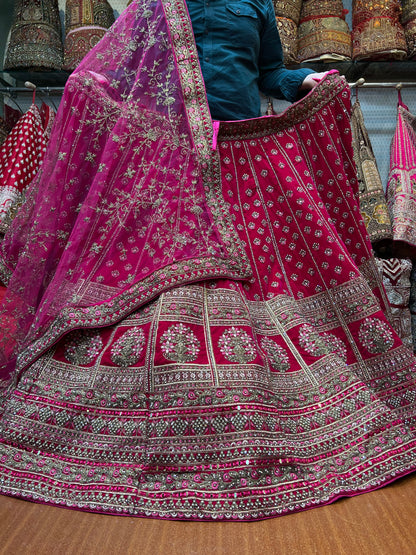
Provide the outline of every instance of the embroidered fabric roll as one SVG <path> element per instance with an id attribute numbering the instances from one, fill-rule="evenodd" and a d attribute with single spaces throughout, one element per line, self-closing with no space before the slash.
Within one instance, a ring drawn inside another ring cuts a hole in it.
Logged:
<path id="1" fill-rule="evenodd" d="M 352 5 L 352 56 L 354 60 L 399 59 L 403 59 L 407 57 L 407 47 L 404 29 L 400 21 L 401 9 L 399 0 L 381 0 L 377 2 L 365 0 L 353 0 Z"/>
<path id="2" fill-rule="evenodd" d="M 276 17 L 276 21 L 283 49 L 283 61 L 286 66 L 298 63 L 297 28 L 297 24 L 291 19 L 283 17 Z"/>
<path id="3" fill-rule="evenodd" d="M 402 8 L 401 20 L 402 24 L 405 24 L 412 20 L 416 19 L 416 0 L 402 0 L 401 4 Z"/>
<path id="4" fill-rule="evenodd" d="M 407 23 L 404 27 L 408 50 L 408 57 L 411 61 L 416 59 L 416 19 Z"/>
<path id="5" fill-rule="evenodd" d="M 357 98 L 352 107 L 351 122 L 353 141 L 354 160 L 356 165 L 359 190 L 360 209 L 371 241 L 376 252 L 381 255 L 385 255 L 388 250 L 392 237 L 392 228 L 386 200 L 384 190 L 368 133 L 365 124 L 362 109 Z"/>
<path id="6" fill-rule="evenodd" d="M 351 59 L 351 33 L 345 18 L 345 12 L 342 1 L 337 0 L 333 1 L 325 0 L 306 0 L 302 5 L 299 27 L 298 28 L 298 58 L 300 62 L 317 60 L 340 61 Z"/>
<path id="7" fill-rule="evenodd" d="M 412 262 L 408 259 L 400 259 L 396 258 L 388 259 L 380 259 L 376 258 L 376 262 L 381 274 L 383 283 L 391 309 L 392 324 L 395 330 L 402 340 L 405 345 L 413 350 L 412 325 L 412 318 L 409 306 L 411 284 L 410 277 L 412 269 Z"/>
<path id="8" fill-rule="evenodd" d="M 113 10 L 107 0 L 66 0 L 65 21 L 65 30 L 66 28 L 64 55 L 64 64 L 63 69 L 70 71 L 74 70 L 89 51 L 96 45 L 106 32 L 109 27 L 114 23 L 115 19 Z"/>
<path id="9" fill-rule="evenodd" d="M 346 13 L 343 7 L 343 0 L 303 0 L 301 8 L 300 21 L 307 19 L 317 18 L 322 17 L 340 17 L 341 15 Z"/>
<path id="10" fill-rule="evenodd" d="M 62 32 L 58 4 L 58 0 L 16 0 L 12 27 L 4 65 L 5 70 L 25 69 L 30 70 L 61 70 L 63 62 L 63 51 Z"/>
<path id="11" fill-rule="evenodd" d="M 302 0 L 273 0 L 276 17 L 289 19 L 293 21 L 297 25 L 298 25 L 300 17 L 302 5 Z"/>
<path id="12" fill-rule="evenodd" d="M 276 23 L 278 28 L 283 50 L 283 60 L 285 65 L 289 65 L 298 63 L 297 48 L 297 33 L 302 3 L 302 0 L 273 0 L 274 8 L 276 16 Z"/>
<path id="13" fill-rule="evenodd" d="M 402 13 L 401 22 L 404 28 L 405 35 L 407 43 L 408 53 L 408 59 L 416 59 L 416 0 L 402 0 Z"/>

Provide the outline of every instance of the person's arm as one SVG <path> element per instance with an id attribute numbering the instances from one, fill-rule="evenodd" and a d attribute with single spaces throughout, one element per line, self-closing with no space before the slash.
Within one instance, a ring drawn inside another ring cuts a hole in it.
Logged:
<path id="1" fill-rule="evenodd" d="M 302 68 L 294 70 L 286 69 L 283 62 L 283 51 L 279 34 L 277 28 L 274 9 L 271 0 L 266 0 L 267 9 L 261 41 L 259 59 L 259 70 L 260 74 L 259 83 L 259 87 L 262 93 L 275 98 L 283 99 L 293 102 L 300 98 L 303 94 L 314 87 L 326 73 L 316 73 L 312 70 L 307 68 Z"/>

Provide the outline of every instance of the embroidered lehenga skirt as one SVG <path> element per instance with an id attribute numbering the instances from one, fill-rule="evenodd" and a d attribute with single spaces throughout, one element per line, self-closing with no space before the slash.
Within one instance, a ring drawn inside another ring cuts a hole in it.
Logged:
<path id="1" fill-rule="evenodd" d="M 108 284 L 96 279 L 94 288 L 82 288 L 84 307 L 66 310 L 20 357 L 21 371 L 7 390 L 0 425 L 0 492 L 34 501 L 109 514 L 193 520 L 257 520 L 327 504 L 337 498 L 370 491 L 416 469 L 415 404 L 415 360 L 389 323 L 389 309 L 360 212 L 351 141 L 349 88 L 345 81 L 332 73 L 303 100 L 291 106 L 283 114 L 240 122 L 220 124 L 215 142 L 214 165 L 220 178 L 212 221 L 231 222 L 228 249 L 237 249 L 249 272 L 233 275 L 212 262 L 194 257 L 172 263 L 170 284 L 162 271 L 150 285 L 159 292 L 140 303 L 132 303 L 132 288 L 112 297 Z M 125 221 L 110 231 L 127 240 L 117 239 L 115 252 L 103 241 L 108 278 L 128 270 L 142 239 L 152 240 L 144 225 L 135 235 Z M 105 225 L 96 226 L 95 217 L 108 222 L 113 205 L 106 203 L 106 213 L 77 220 L 85 234 L 80 244 L 93 262 L 92 275 L 102 250 L 92 229 L 107 233 Z M 201 214 L 197 196 L 175 225 L 187 225 Z M 88 74 L 82 89 L 87 96 L 103 86 Z M 152 256 L 159 257 L 172 245 L 160 241 Z M 155 181 L 147 182 L 138 199 L 155 190 Z M 190 194 L 191 181 L 183 183 L 183 203 Z M 221 202 L 225 208 L 220 221 L 214 212 Z M 146 283 L 135 290 L 138 299 Z M 78 182 L 72 181 L 71 197 Z"/>

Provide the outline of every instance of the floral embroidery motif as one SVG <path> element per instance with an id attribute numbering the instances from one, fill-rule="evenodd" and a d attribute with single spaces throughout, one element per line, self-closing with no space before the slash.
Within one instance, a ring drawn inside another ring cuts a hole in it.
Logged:
<path id="1" fill-rule="evenodd" d="M 325 333 L 324 335 L 326 343 L 330 347 L 332 347 L 331 351 L 338 355 L 343 361 L 347 361 L 347 349 L 345 343 L 341 339 L 334 335 Z"/>
<path id="2" fill-rule="evenodd" d="M 193 331 L 187 326 L 186 326 L 181 323 L 170 327 L 167 331 L 164 332 L 161 338 L 161 350 L 166 359 L 177 362 L 190 362 L 196 359 L 200 350 L 200 343 Z"/>
<path id="3" fill-rule="evenodd" d="M 256 348 L 253 340 L 244 330 L 233 327 L 224 332 L 218 342 L 218 344 L 220 351 L 229 362 L 246 363 L 252 361 L 256 356 Z"/>
<path id="4" fill-rule="evenodd" d="M 143 331 L 140 327 L 135 327 L 123 334 L 113 345 L 111 351 L 111 359 L 117 366 L 130 366 L 137 363 L 143 350 L 145 343 L 145 336 Z"/>
<path id="5" fill-rule="evenodd" d="M 271 365 L 274 370 L 284 372 L 290 369 L 289 357 L 285 349 L 272 340 L 268 338 L 263 338 L 261 341 L 261 347 L 265 352 L 269 360 Z"/>
<path id="6" fill-rule="evenodd" d="M 300 328 L 299 333 L 299 342 L 302 348 L 307 352 L 313 356 L 319 357 L 330 353 L 334 351 L 334 347 L 329 344 L 325 336 L 318 333 L 312 326 L 305 324 Z"/>
<path id="7" fill-rule="evenodd" d="M 387 351 L 394 345 L 394 338 L 392 333 L 386 323 L 377 318 L 366 318 L 360 327 L 359 334 L 359 339 L 363 346 L 371 353 L 382 353 Z"/>
<path id="8" fill-rule="evenodd" d="M 310 354 L 317 357 L 334 353 L 340 357 L 345 362 L 347 358 L 347 349 L 344 342 L 334 334 L 323 333 L 319 334 L 311 325 L 305 325 L 300 329 L 299 336 L 299 341 L 301 346 Z"/>
<path id="9" fill-rule="evenodd" d="M 103 345 L 101 337 L 99 332 L 91 330 L 76 330 L 68 335 L 68 338 L 64 347 L 64 356 L 70 363 L 78 365 L 86 365 L 92 363 L 98 355 Z"/>

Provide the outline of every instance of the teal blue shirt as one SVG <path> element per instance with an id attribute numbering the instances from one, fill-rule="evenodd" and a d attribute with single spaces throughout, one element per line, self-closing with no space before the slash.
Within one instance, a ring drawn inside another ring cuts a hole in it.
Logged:
<path id="1" fill-rule="evenodd" d="M 272 0 L 186 0 L 193 29 L 212 118 L 219 120 L 235 120 L 253 118 L 261 115 L 261 106 L 260 91 L 265 95 L 293 102 L 300 98 L 298 87 L 312 70 L 305 68 L 294 70 L 286 69 L 283 62 L 283 53 L 276 22 Z"/>

